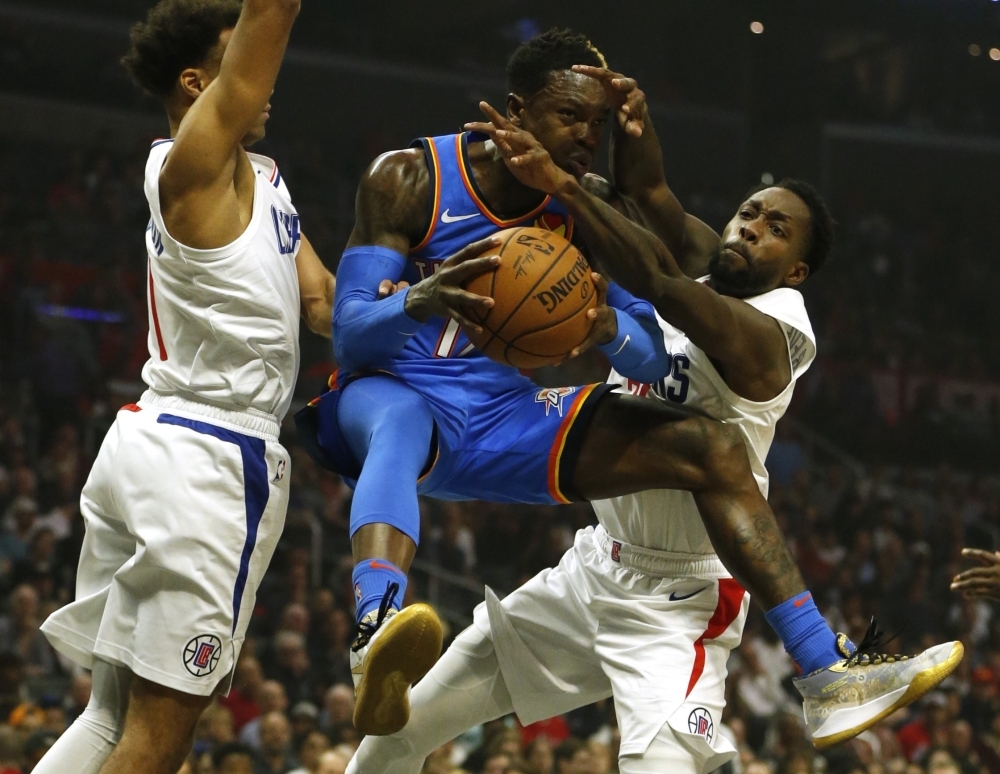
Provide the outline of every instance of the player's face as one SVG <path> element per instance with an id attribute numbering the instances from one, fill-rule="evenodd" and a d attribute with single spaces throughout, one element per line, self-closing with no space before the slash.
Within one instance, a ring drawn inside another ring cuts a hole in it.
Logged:
<path id="1" fill-rule="evenodd" d="M 715 288 L 722 294 L 737 297 L 750 297 L 781 287 L 798 285 L 808 276 L 808 267 L 803 261 L 808 245 L 811 217 L 807 206 L 797 195 L 783 188 L 772 187 L 755 194 L 742 204 L 723 232 L 721 241 L 710 261 L 709 270 Z"/>
<path id="2" fill-rule="evenodd" d="M 603 90 L 596 80 L 566 70 L 549 73 L 547 86 L 525 101 L 512 94 L 508 99 L 508 111 L 511 120 L 532 134 L 548 152 L 557 166 L 579 179 L 589 172 L 598 149 L 609 113 L 609 106 Z"/>
<path id="3" fill-rule="evenodd" d="M 222 31 L 217 45 L 205 67 L 209 77 L 206 86 L 219 75 L 222 59 L 231 37 L 232 29 Z M 246 148 L 262 140 L 266 134 L 265 126 L 270 117 L 271 106 L 269 103 L 240 143 Z"/>

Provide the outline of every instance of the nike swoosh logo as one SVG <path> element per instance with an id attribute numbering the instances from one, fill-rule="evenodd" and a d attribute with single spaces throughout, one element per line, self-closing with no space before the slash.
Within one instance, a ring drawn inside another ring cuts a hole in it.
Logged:
<path id="1" fill-rule="evenodd" d="M 375 560 L 371 560 L 369 566 L 373 569 L 381 569 L 394 570 L 397 569 L 390 564 L 386 564 Z"/>
<path id="2" fill-rule="evenodd" d="M 682 596 L 678 596 L 675 591 L 670 594 L 669 601 L 681 601 L 689 599 L 694 596 L 704 591 L 708 587 L 706 586 L 692 593 Z"/>
<path id="3" fill-rule="evenodd" d="M 812 597 L 811 593 L 807 593 L 807 594 L 799 599 L 795 599 L 793 603 L 794 607 L 798 608 L 802 607 L 805 603 L 811 599 Z"/>
<path id="4" fill-rule="evenodd" d="M 626 335 L 626 337 L 621 346 L 613 355 L 617 355 L 626 347 L 630 340 L 630 335 Z"/>
<path id="5" fill-rule="evenodd" d="M 441 216 L 441 221 L 447 224 L 462 221 L 473 218 L 478 217 L 481 213 L 474 213 L 466 215 L 454 216 L 450 216 L 449 211 L 449 207 Z"/>

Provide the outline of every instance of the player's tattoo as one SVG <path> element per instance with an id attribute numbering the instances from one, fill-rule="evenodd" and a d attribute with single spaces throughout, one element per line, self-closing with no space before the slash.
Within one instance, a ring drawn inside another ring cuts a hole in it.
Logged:
<path id="1" fill-rule="evenodd" d="M 760 599 L 768 606 L 777 605 L 805 589 L 805 584 L 785 540 L 774 519 L 763 515 L 753 515 L 732 529 L 732 552 L 725 560 L 742 577 L 751 577 L 757 579 L 767 579 L 766 587 L 768 599 Z"/>

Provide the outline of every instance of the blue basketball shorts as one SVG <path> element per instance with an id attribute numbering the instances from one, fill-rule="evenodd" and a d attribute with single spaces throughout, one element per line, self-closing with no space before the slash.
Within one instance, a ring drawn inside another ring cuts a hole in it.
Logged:
<path id="1" fill-rule="evenodd" d="M 446 500 L 484 500 L 493 502 L 533 504 L 565 504 L 583 500 L 574 490 L 573 478 L 587 427 L 601 398 L 615 388 L 605 383 L 574 387 L 544 388 L 526 383 L 523 387 L 496 393 L 464 393 L 464 411 L 459 423 L 441 395 L 421 393 L 435 418 L 435 448 L 418 483 L 418 494 Z M 331 379 L 331 389 L 295 416 L 302 443 L 319 465 L 342 475 L 350 484 L 357 480 L 362 469 L 340 434 L 336 418 L 341 389 L 364 389 L 364 377 L 339 386 Z M 427 448 L 414 451 L 427 456 Z"/>

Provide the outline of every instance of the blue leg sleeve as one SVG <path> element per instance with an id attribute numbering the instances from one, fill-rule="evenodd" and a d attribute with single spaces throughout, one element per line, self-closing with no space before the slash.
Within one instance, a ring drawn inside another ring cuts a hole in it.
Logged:
<path id="1" fill-rule="evenodd" d="M 384 376 L 371 376 L 354 381 L 344 388 L 338 407 L 338 422 L 345 438 L 352 451 L 363 466 L 358 480 L 352 505 L 350 530 L 351 536 L 362 526 L 374 523 L 390 524 L 418 543 L 420 518 L 416 484 L 428 458 L 433 431 L 434 421 L 426 401 L 414 390 L 395 378 Z"/>

